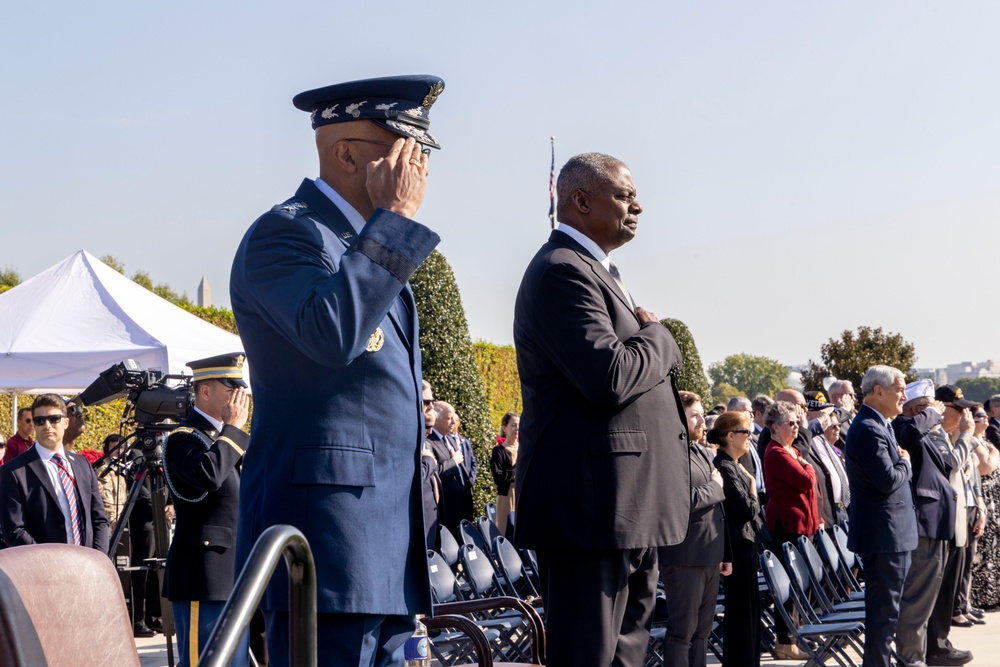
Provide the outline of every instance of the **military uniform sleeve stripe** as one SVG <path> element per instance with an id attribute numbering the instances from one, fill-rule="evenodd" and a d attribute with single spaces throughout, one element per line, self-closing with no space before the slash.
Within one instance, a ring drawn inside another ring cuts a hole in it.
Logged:
<path id="1" fill-rule="evenodd" d="M 387 270 L 401 282 L 405 284 L 416 270 L 417 266 L 404 256 L 384 246 L 378 242 L 370 238 L 362 236 L 355 242 L 352 249 L 366 256 Z"/>
<path id="2" fill-rule="evenodd" d="M 227 437 L 223 436 L 218 438 L 218 441 L 225 442 L 233 448 L 242 456 L 245 454 L 245 450 L 239 446 L 232 440 Z"/>

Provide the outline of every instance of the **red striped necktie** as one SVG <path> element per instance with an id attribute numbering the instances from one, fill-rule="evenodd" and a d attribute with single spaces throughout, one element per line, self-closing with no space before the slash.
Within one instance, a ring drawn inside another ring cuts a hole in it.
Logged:
<path id="1" fill-rule="evenodd" d="M 56 466 L 58 471 L 58 475 L 63 491 L 68 503 L 73 534 L 74 543 L 78 545 L 82 545 L 82 526 L 80 513 L 75 484 L 66 467 L 63 458 L 58 454 L 53 454 L 51 459 Z"/>

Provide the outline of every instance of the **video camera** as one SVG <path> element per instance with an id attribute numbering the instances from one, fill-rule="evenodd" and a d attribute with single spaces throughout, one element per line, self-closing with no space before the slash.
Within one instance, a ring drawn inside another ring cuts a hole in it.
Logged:
<path id="1" fill-rule="evenodd" d="M 113 366 L 100 374 L 98 378 L 74 399 L 85 405 L 98 405 L 127 395 L 126 414 L 132 412 L 132 420 L 142 426 L 153 425 L 166 420 L 178 421 L 187 416 L 194 404 L 193 377 L 184 375 L 164 375 L 158 370 L 144 370 L 131 358 Z"/>

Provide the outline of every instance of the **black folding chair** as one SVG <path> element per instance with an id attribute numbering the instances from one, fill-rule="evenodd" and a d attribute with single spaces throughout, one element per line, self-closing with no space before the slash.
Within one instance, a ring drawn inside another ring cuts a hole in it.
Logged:
<path id="1" fill-rule="evenodd" d="M 497 515 L 496 505 L 494 501 L 490 501 L 485 504 L 484 509 L 484 515 L 491 521 L 496 524 Z"/>
<path id="2" fill-rule="evenodd" d="M 489 557 L 491 556 L 491 547 L 486 541 L 482 533 L 477 526 L 467 519 L 463 519 L 460 523 L 457 536 L 463 545 L 473 545 L 481 552 Z"/>
<path id="3" fill-rule="evenodd" d="M 811 661 L 818 665 L 826 665 L 827 658 L 832 658 L 843 667 L 858 667 L 846 649 L 849 646 L 858 643 L 863 627 L 860 622 L 816 623 L 798 624 L 785 607 L 785 603 L 795 598 L 788 575 L 778 559 L 769 551 L 765 550 L 761 556 L 761 565 L 769 591 L 774 600 L 775 613 L 781 614 L 796 645 L 810 655 Z"/>
<path id="4" fill-rule="evenodd" d="M 809 622 L 830 622 L 855 621 L 864 622 L 864 610 L 835 610 L 822 590 L 816 587 L 809 569 L 799 551 L 792 543 L 786 542 L 783 546 L 785 562 L 794 593 L 799 600 L 799 605 Z"/>
<path id="5" fill-rule="evenodd" d="M 864 608 L 864 600 L 860 600 L 841 597 L 837 587 L 824 564 L 822 558 L 816 548 L 807 537 L 803 536 L 798 539 L 799 550 L 807 565 L 813 584 L 818 591 L 824 593 L 828 599 L 830 609 L 838 611 L 850 611 Z"/>
<path id="6" fill-rule="evenodd" d="M 843 536 L 844 548 L 840 547 L 837 532 L 843 535 L 843 531 L 835 525 L 829 534 L 821 533 L 817 541 L 820 554 L 829 566 L 831 572 L 842 598 L 858 600 L 864 597 L 863 588 L 851 570 L 857 562 L 854 553 L 846 549 L 846 535 Z"/>
<path id="7" fill-rule="evenodd" d="M 520 555 L 515 547 L 503 537 L 497 535 L 493 541 L 493 551 L 495 555 L 495 559 L 507 584 L 509 591 L 521 599 L 533 603 L 542 596 L 531 581 L 526 571 Z"/>

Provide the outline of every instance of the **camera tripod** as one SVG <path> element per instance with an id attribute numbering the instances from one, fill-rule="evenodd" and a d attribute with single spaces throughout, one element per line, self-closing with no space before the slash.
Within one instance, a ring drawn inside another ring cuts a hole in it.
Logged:
<path id="1" fill-rule="evenodd" d="M 100 480 L 112 472 L 132 481 L 132 485 L 114 530 L 110 538 L 108 555 L 114 562 L 117 549 L 130 516 L 138 501 L 145 483 L 150 482 L 154 547 L 154 557 L 139 565 L 132 563 L 126 568 L 114 563 L 119 572 L 131 572 L 143 570 L 156 574 L 158 590 L 161 594 L 161 608 L 163 631 L 166 641 L 168 665 L 174 665 L 173 640 L 175 629 L 171 603 L 162 597 L 164 570 L 169 543 L 169 533 L 165 514 L 167 490 L 162 465 L 163 446 L 169 431 L 175 428 L 177 424 L 159 424 L 154 427 L 140 426 L 94 464 L 96 470 L 107 460 L 111 459 L 99 475 Z M 136 595 L 145 595 L 145 591 L 132 591 L 133 611 L 136 606 Z M 141 454 L 135 457 L 134 450 L 138 443 Z"/>

